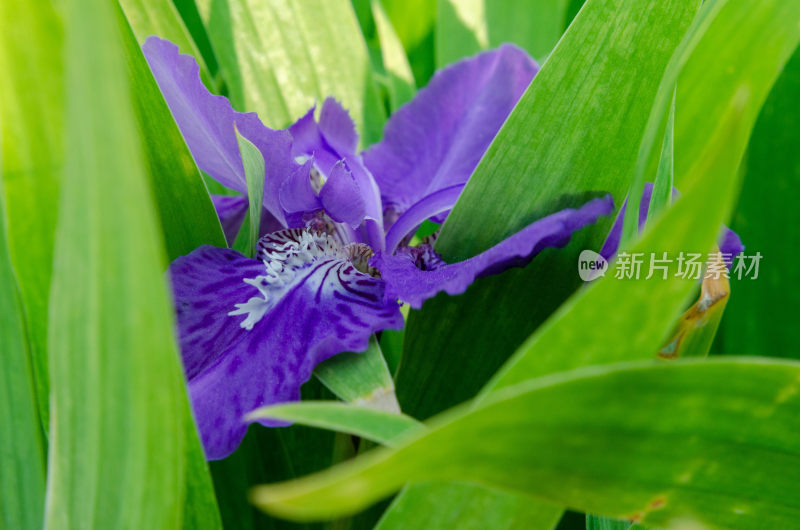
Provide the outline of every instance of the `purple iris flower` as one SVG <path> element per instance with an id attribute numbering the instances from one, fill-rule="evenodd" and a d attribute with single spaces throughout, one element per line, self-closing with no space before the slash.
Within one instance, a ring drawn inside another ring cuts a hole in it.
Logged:
<path id="1" fill-rule="evenodd" d="M 349 114 L 333 99 L 324 100 L 316 122 L 314 107 L 287 130 L 270 130 L 252 113 L 235 112 L 226 98 L 210 94 L 200 81 L 197 63 L 169 42 L 151 36 L 143 46 L 149 65 L 198 166 L 221 184 L 246 195 L 246 182 L 235 129 L 262 152 L 266 167 L 262 235 L 255 260 L 233 250 L 204 246 L 170 264 L 180 343 L 193 409 L 208 459 L 220 459 L 234 451 L 248 428 L 242 417 L 257 407 L 296 399 L 317 364 L 339 352 L 366 350 L 370 335 L 381 330 L 403 328 L 400 301 L 417 308 L 437 293 L 461 294 L 476 278 L 525 264 L 543 248 L 565 246 L 573 232 L 614 211 L 611 196 L 595 199 L 576 209 L 566 209 L 538 220 L 480 255 L 449 265 L 434 252 L 431 240 L 413 247 L 408 242 L 424 220 L 443 221 L 496 133 L 539 68 L 524 51 L 510 45 L 466 59 L 437 73 L 428 86 L 389 119 L 382 142 L 359 154 L 358 137 Z M 228 239 L 232 241 L 246 214 L 246 197 L 214 198 Z"/>

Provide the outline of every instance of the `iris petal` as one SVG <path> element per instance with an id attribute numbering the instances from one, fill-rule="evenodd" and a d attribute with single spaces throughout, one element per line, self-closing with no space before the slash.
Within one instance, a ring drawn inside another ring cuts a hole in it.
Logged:
<path id="1" fill-rule="evenodd" d="M 359 192 L 359 202 L 363 202 L 365 224 L 360 241 L 367 243 L 374 249 L 380 250 L 384 247 L 383 226 L 383 209 L 379 187 L 371 174 L 364 165 L 361 156 L 356 152 L 357 140 L 354 123 L 344 108 L 334 98 L 327 98 L 322 105 L 319 123 L 314 122 L 314 107 L 289 128 L 294 139 L 293 156 L 313 156 L 316 164 L 327 179 L 336 165 L 342 161 L 350 172 Z M 338 217 L 342 218 L 342 212 L 338 211 Z"/>
<path id="2" fill-rule="evenodd" d="M 406 211 L 393 223 L 386 236 L 386 253 L 392 254 L 402 240 L 425 220 L 439 214 L 449 211 L 454 205 L 463 190 L 464 185 L 457 185 L 439 190 L 419 200 Z"/>
<path id="3" fill-rule="evenodd" d="M 523 266 L 542 250 L 549 247 L 562 247 L 568 242 L 573 232 L 593 223 L 601 216 L 611 214 L 614 210 L 612 197 L 608 195 L 588 202 L 579 209 L 566 209 L 541 219 L 535 222 L 486 251 L 467 260 L 453 264 L 445 264 L 433 261 L 438 259 L 438 255 L 421 256 L 416 249 L 404 249 L 396 254 L 378 253 L 370 264 L 377 268 L 386 282 L 386 296 L 390 299 L 398 299 L 408 303 L 415 308 L 421 307 L 424 301 L 442 291 L 454 296 L 463 293 L 476 278 L 498 273 L 510 267 Z"/>
<path id="4" fill-rule="evenodd" d="M 522 49 L 506 44 L 495 50 L 488 51 L 461 61 L 436 73 L 427 87 L 419 91 L 413 100 L 398 110 L 390 119 L 385 128 L 384 139 L 363 154 L 365 165 L 371 171 L 379 185 L 385 207 L 393 207 L 397 212 L 402 212 L 423 197 L 441 189 L 466 182 L 505 120 L 539 69 L 537 65 Z"/>
<path id="5" fill-rule="evenodd" d="M 371 333 L 387 328 L 400 329 L 404 323 L 397 302 L 386 302 L 383 282 L 359 271 L 351 264 L 344 249 L 327 236 L 294 229 L 269 234 L 259 242 L 259 260 L 247 258 L 235 251 L 205 246 L 173 262 L 170 269 L 176 306 L 179 336 L 193 409 L 207 457 L 211 459 L 224 458 L 236 448 L 248 429 L 242 417 L 248 412 L 263 405 L 299 399 L 301 385 L 310 378 L 313 369 L 320 362 L 342 351 L 364 351 Z"/>
<path id="6" fill-rule="evenodd" d="M 225 97 L 212 95 L 201 82 L 197 62 L 189 55 L 181 55 L 177 46 L 166 40 L 150 36 L 142 47 L 149 66 L 198 167 L 224 186 L 246 194 L 247 186 L 236 134 L 237 129 L 261 151 L 266 167 L 264 206 L 280 223 L 285 223 L 284 214 L 280 207 L 278 194 L 283 181 L 299 169 L 292 155 L 292 136 L 287 130 L 271 130 L 262 124 L 255 113 L 241 113 L 234 111 L 229 101 Z"/>

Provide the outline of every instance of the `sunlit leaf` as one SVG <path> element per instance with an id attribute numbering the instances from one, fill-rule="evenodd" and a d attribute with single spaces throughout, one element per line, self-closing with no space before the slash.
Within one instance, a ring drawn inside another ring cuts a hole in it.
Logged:
<path id="1" fill-rule="evenodd" d="M 59 175 L 63 161 L 62 128 L 63 113 L 62 44 L 62 22 L 52 3 L 46 0 L 0 2 L 0 85 L 0 130 L 2 177 L 4 182 L 8 223 L 8 247 L 16 270 L 27 322 L 39 410 L 45 430 L 48 424 L 47 319 L 58 196 Z"/>
<path id="2" fill-rule="evenodd" d="M 379 98 L 365 43 L 349 0 L 307 0 L 300 2 L 287 2 L 279 0 L 228 0 L 221 2 L 202 0 L 199 5 L 218 59 L 221 74 L 226 82 L 233 105 L 238 111 L 255 111 L 268 126 L 275 128 L 284 127 L 300 117 L 315 103 L 321 103 L 327 96 L 335 96 L 351 114 L 362 137 L 363 146 L 373 143 L 381 137 L 385 114 Z"/>
<path id="3" fill-rule="evenodd" d="M 66 64 L 65 164 L 57 232 L 49 328 L 51 390 L 52 406 L 46 518 L 48 528 L 178 528 L 202 523 L 205 528 L 220 527 L 210 480 L 193 428 L 182 371 L 173 334 L 172 314 L 163 273 L 166 259 L 147 173 L 147 162 L 134 111 L 133 89 L 125 64 L 124 33 L 119 31 L 119 15 L 114 4 L 72 0 L 65 3 Z"/>
<path id="4" fill-rule="evenodd" d="M 28 342 L 22 303 L 8 250 L 5 200 L 3 194 L 2 180 L 0 180 L 0 337 L 2 341 L 2 354 L 0 358 L 0 408 L 0 476 L 0 526 L 11 529 L 32 530 L 42 527 L 44 508 L 45 484 L 45 445 L 37 403 L 37 397 L 30 346 Z"/>

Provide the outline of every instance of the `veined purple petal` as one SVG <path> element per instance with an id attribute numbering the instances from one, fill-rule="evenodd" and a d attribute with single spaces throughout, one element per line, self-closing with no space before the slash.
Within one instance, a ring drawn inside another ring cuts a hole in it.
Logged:
<path id="1" fill-rule="evenodd" d="M 269 235 L 259 241 L 259 260 L 247 258 L 235 251 L 205 246 L 173 262 L 170 269 L 176 306 L 180 342 L 193 410 L 207 457 L 211 459 L 223 458 L 235 450 L 247 430 L 242 416 L 256 408 L 275 403 L 300 399 L 300 385 L 308 380 L 316 364 L 341 351 L 364 351 L 371 333 L 387 328 L 400 329 L 403 323 L 397 302 L 386 302 L 383 281 L 358 271 L 348 259 L 348 251 L 326 236 L 292 228 Z"/>
<path id="2" fill-rule="evenodd" d="M 415 203 L 393 223 L 386 236 L 386 254 L 392 254 L 402 240 L 425 220 L 436 215 L 450 210 L 454 206 L 465 185 L 461 184 L 438 190 Z"/>
<path id="3" fill-rule="evenodd" d="M 283 181 L 299 168 L 291 154 L 292 138 L 289 132 L 269 129 L 262 124 L 255 113 L 241 113 L 234 111 L 229 101 L 225 97 L 212 95 L 201 82 L 197 62 L 189 55 L 181 55 L 177 46 L 166 40 L 152 36 L 147 39 L 142 48 L 151 70 L 198 167 L 225 186 L 245 194 L 247 189 L 243 166 L 235 131 L 236 129 L 259 149 L 264 158 L 266 168 L 264 206 L 278 221 L 285 222 L 283 211 L 279 208 L 278 195 Z"/>
<path id="4" fill-rule="evenodd" d="M 347 168 L 343 162 L 339 162 L 334 167 L 320 191 L 319 198 L 325 210 L 334 221 L 348 224 L 353 228 L 359 227 L 366 215 L 364 201 L 361 191 L 352 174 Z"/>
<path id="5" fill-rule="evenodd" d="M 537 64 L 523 50 L 506 43 L 499 48 L 461 61 L 436 73 L 427 87 L 419 91 L 413 100 L 401 108 L 390 118 L 385 129 L 384 139 L 363 154 L 366 167 L 371 171 L 379 185 L 385 206 L 392 206 L 400 213 L 423 197 L 441 189 L 466 182 L 496 134 L 538 70 Z"/>
<path id="6" fill-rule="evenodd" d="M 418 249 L 401 249 L 397 254 L 379 253 L 371 260 L 371 265 L 377 268 L 386 284 L 386 296 L 390 299 L 398 299 L 408 303 L 414 308 L 420 308 L 425 300 L 442 291 L 452 295 L 463 293 L 476 278 L 498 273 L 510 267 L 525 265 L 544 248 L 565 246 L 573 232 L 596 221 L 599 217 L 613 213 L 613 199 L 609 195 L 588 202 L 578 209 L 566 209 L 538 220 L 490 249 L 474 257 L 458 263 L 448 265 L 437 261 L 438 255 L 421 256 Z"/>
<path id="7" fill-rule="evenodd" d="M 620 244 L 623 226 L 623 222 L 627 204 L 626 198 L 600 251 L 600 255 L 609 260 L 615 256 Z M 730 259 L 725 259 L 726 265 L 730 268 L 735 257 L 745 249 L 738 235 L 727 227 L 723 225 L 718 242 L 721 254 L 730 255 Z M 654 184 L 646 181 L 639 208 L 639 231 L 644 228 L 647 219 Z M 673 197 L 679 197 L 678 191 L 673 189 Z"/>

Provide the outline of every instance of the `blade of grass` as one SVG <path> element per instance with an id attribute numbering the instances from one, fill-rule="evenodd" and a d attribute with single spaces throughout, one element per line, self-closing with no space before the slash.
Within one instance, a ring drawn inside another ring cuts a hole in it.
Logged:
<path id="1" fill-rule="evenodd" d="M 3 449 L 0 453 L 0 526 L 11 529 L 32 530 L 42 527 L 45 489 L 45 445 L 37 402 L 37 395 L 30 347 L 28 340 L 22 303 L 8 249 L 6 210 L 2 181 L 0 179 L 0 337 L 2 341 L 2 354 L 0 358 L 0 445 Z"/>
<path id="2" fill-rule="evenodd" d="M 242 158 L 248 193 L 248 213 L 249 225 L 247 247 L 244 253 L 251 258 L 255 257 L 260 228 L 263 205 L 264 183 L 265 177 L 265 162 L 261 153 L 254 144 L 242 136 L 236 131 L 237 140 Z"/>
<path id="3" fill-rule="evenodd" d="M 295 520 L 320 520 L 353 513 L 410 481 L 461 480 L 482 483 L 594 513 L 660 527 L 670 527 L 683 520 L 701 526 L 747 528 L 757 526 L 790 527 L 800 514 L 797 482 L 800 478 L 800 445 L 795 433 L 794 419 L 800 412 L 800 363 L 789 361 L 748 358 L 696 362 L 655 363 L 651 361 L 592 367 L 529 381 L 496 394 L 476 408 L 462 407 L 432 421 L 431 429 L 393 449 L 380 449 L 325 472 L 296 481 L 257 488 L 252 495 L 257 504 L 272 513 Z M 495 443 L 474 443 L 487 438 Z"/>
<path id="4" fill-rule="evenodd" d="M 119 31 L 120 14 L 114 4 L 71 0 L 65 3 L 66 71 L 65 163 L 57 233 L 49 327 L 52 412 L 45 525 L 49 528 L 176 528 L 203 520 L 205 528 L 219 527 L 210 479 L 191 425 L 189 406 L 173 332 L 172 314 L 163 273 L 166 259 L 149 181 L 143 143 L 151 139 L 142 137 L 137 126 L 132 84 L 125 66 L 124 34 Z"/>
<path id="5" fill-rule="evenodd" d="M 63 34 L 62 21 L 53 4 L 46 0 L 33 0 L 24 2 L 0 2 L 0 132 L 2 171 L 8 220 L 8 247 L 16 272 L 27 322 L 39 412 L 45 431 L 49 422 L 47 350 L 47 317 L 53 253 L 54 228 L 56 223 L 59 175 L 63 161 L 62 129 L 63 117 L 63 95 L 62 60 Z"/>

